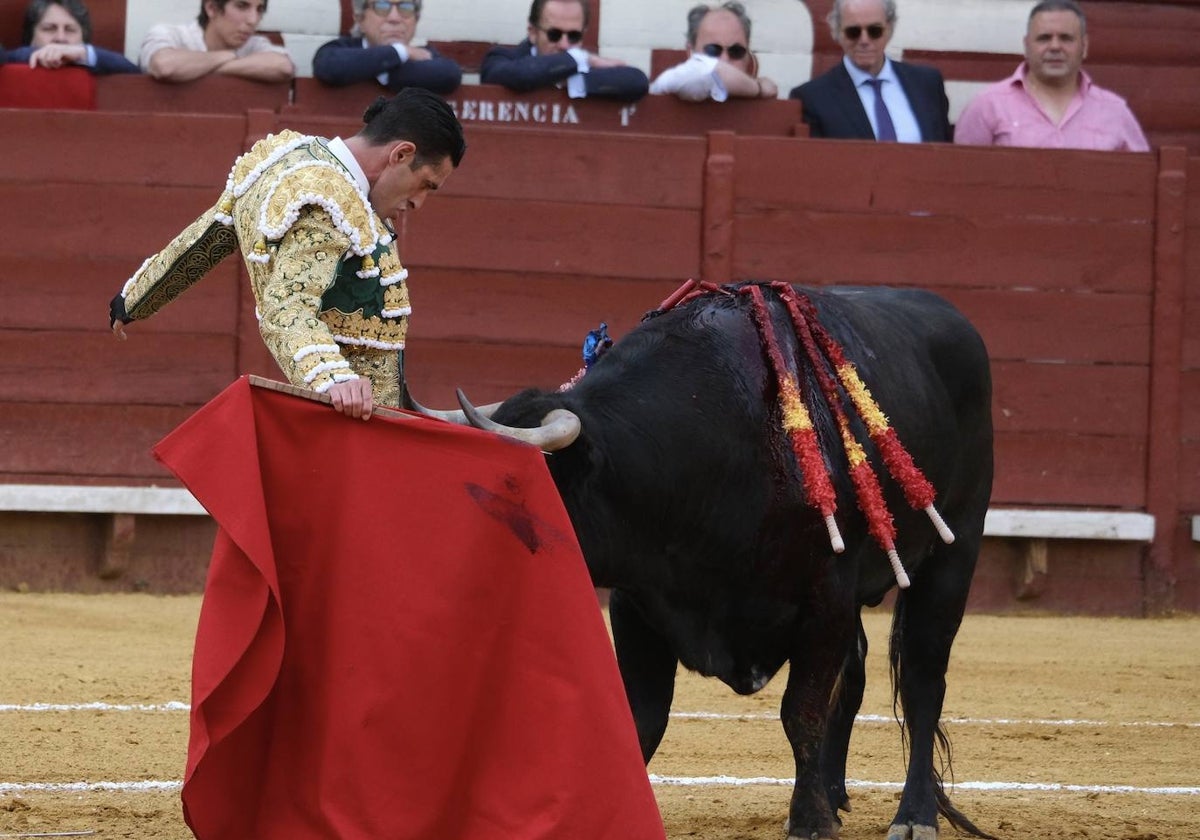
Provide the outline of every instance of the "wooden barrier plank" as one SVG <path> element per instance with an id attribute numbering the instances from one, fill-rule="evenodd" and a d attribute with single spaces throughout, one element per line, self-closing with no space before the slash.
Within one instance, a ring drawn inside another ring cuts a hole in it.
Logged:
<path id="1" fill-rule="evenodd" d="M 1200 58 L 1196 46 L 1200 31 L 1200 11 L 1191 0 L 1168 2 L 1118 2 L 1103 0 L 1103 2 L 1083 2 L 1087 17 L 1089 37 L 1089 68 L 1092 61 L 1106 62 L 1119 61 L 1148 65 L 1177 64 L 1200 64 Z"/>
<path id="2" fill-rule="evenodd" d="M 1096 83 L 1115 92 L 1125 100 L 1144 128 L 1161 127 L 1177 130 L 1200 130 L 1200 109 L 1195 108 L 1195 91 L 1200 90 L 1200 66 L 1159 66 L 1148 64 L 1113 64 L 1095 60 L 1090 57 L 1085 67 Z"/>
<path id="3" fill-rule="evenodd" d="M 789 136 L 801 125 L 799 103 L 788 99 L 760 100 L 732 99 L 723 103 L 688 103 L 671 96 L 647 96 L 635 103 L 622 103 L 600 98 L 570 99 L 564 91 L 548 89 L 517 93 L 496 85 L 463 85 L 445 98 L 467 130 L 468 140 L 481 127 L 516 126 L 526 130 L 560 130 L 576 133 L 614 132 L 701 137 L 710 130 L 729 130 L 748 135 Z M 340 87 L 327 86 L 314 79 L 296 78 L 294 101 L 283 109 L 284 115 L 327 114 L 359 120 L 366 107 L 382 92 L 377 85 L 366 83 Z"/>
<path id="4" fill-rule="evenodd" d="M 1184 441 L 1200 443 L 1200 370 L 1196 369 L 1183 371 L 1181 378 L 1181 435 Z"/>
<path id="5" fill-rule="evenodd" d="M 992 360 L 1025 360 L 1148 365 L 1149 357 L 1151 299 L 1145 295 L 1117 294 L 1082 294 L 1070 291 L 1050 290 L 975 289 L 939 288 L 938 292 L 952 302 L 972 321 L 983 337 Z"/>
<path id="6" fill-rule="evenodd" d="M 1076 220 L 1092 223 L 1149 223 L 1155 212 L 1153 184 L 1157 171 L 1154 156 L 1146 154 L 968 147 L 939 144 L 901 144 L 894 146 L 862 141 L 738 137 L 735 142 L 736 197 L 740 213 L 761 207 L 812 212 L 883 213 L 917 216 L 967 216 L 977 223 L 1007 222 L 1013 219 Z"/>
<path id="7" fill-rule="evenodd" d="M 481 404 L 505 399 L 528 387 L 557 388 L 576 374 L 582 363 L 578 347 L 457 341 L 431 339 L 413 343 L 405 351 L 406 376 L 415 398 L 424 405 L 434 408 L 458 408 L 454 390 L 461 387 L 474 403 Z"/>
<path id="8" fill-rule="evenodd" d="M 581 136 L 577 133 L 485 127 L 468 132 L 468 149 L 460 172 L 449 179 L 439 195 L 503 199 L 509 201 L 561 201 L 573 198 L 588 203 L 697 210 L 701 205 L 705 143 L 701 138 L 630 136 L 609 133 Z"/>
<path id="9" fill-rule="evenodd" d="M 56 183 L 40 185 L 30 184 L 4 185 L 5 200 L 0 203 L 0 227 L 6 231 L 0 242 L 0 261 L 13 254 L 30 255 L 60 253 L 70 248 L 86 259 L 129 259 L 126 279 L 152 254 L 168 243 L 178 232 L 216 202 L 224 185 L 223 181 L 208 187 L 136 186 Z M 47 224 L 47 220 L 69 220 L 69 227 Z"/>
<path id="10" fill-rule="evenodd" d="M 1192 439 L 1184 442 L 1181 447 L 1180 468 L 1180 496 L 1181 506 L 1195 515 L 1200 514 L 1200 440 Z"/>
<path id="11" fill-rule="evenodd" d="M 733 275 L 814 284 L 894 284 L 939 289 L 947 287 L 1039 289 L 1148 294 L 1151 285 L 1153 232 L 1150 224 L 1016 219 L 982 223 L 970 217 L 928 217 L 887 214 L 827 213 L 821 210 L 787 212 L 763 203 L 750 212 L 737 213 L 733 254 Z"/>
<path id="12" fill-rule="evenodd" d="M 133 74 L 117 74 L 97 77 L 97 107 L 99 111 L 171 114 L 241 114 L 252 109 L 277 111 L 288 103 L 291 97 L 292 82 L 267 83 L 215 74 L 184 83 L 162 83 L 147 75 Z"/>
<path id="13" fill-rule="evenodd" d="M 697 275 L 700 249 L 699 211 L 591 204 L 580 201 L 527 201 L 517 205 L 501 199 L 445 197 L 429 202 L 406 223 L 399 249 L 406 263 L 461 269 L 490 269 L 500 265 L 512 271 L 550 274 L 560 277 L 611 275 L 650 279 L 673 279 Z M 520 224 L 513 223 L 513 213 L 520 213 Z"/>
<path id="14" fill-rule="evenodd" d="M 120 256 L 97 259 L 85 254 L 64 254 L 60 252 L 45 256 L 26 254 L 8 255 L 0 250 L 0 297 L 5 303 L 0 310 L 0 329 L 70 329 L 107 332 L 108 305 L 148 253 L 141 256 Z M 230 257 L 181 296 L 150 319 L 128 327 L 131 336 L 143 333 L 180 332 L 233 334 L 237 328 L 237 302 L 241 280 L 237 257 Z M 46 277 L 56 278 L 55 282 L 43 282 Z M 38 293 L 29 294 L 35 286 Z"/>
<path id="15" fill-rule="evenodd" d="M 200 404 L 214 396 L 237 377 L 236 338 L 232 335 L 209 335 L 181 333 L 136 335 L 124 342 L 105 332 L 22 330 L 1 330 L 0 335 L 0 354 L 23 373 L 5 386 L 3 400 L 10 402 L 37 402 L 49 404 L 142 404 L 161 405 Z"/>
<path id="16" fill-rule="evenodd" d="M 415 312 L 410 325 L 410 347 L 428 339 L 451 340 L 487 340 L 510 344 L 550 344 L 581 347 L 586 333 L 605 321 L 614 339 L 625 334 L 685 280 L 633 280 L 615 277 L 573 277 L 493 271 L 470 271 L 410 266 L 409 286 Z"/>
<path id="17" fill-rule="evenodd" d="M 1148 404 L 1149 370 L 1145 367 L 1101 365 L 1038 364 L 1014 362 L 993 362 L 993 414 L 997 430 L 1006 432 L 1067 433 L 1132 438 L 1144 444 L 1148 431 Z"/>
<path id="18" fill-rule="evenodd" d="M 1200 283 L 1194 279 L 1200 276 L 1200 157 L 1189 157 L 1186 168 L 1187 190 L 1185 216 L 1185 276 L 1190 279 L 1184 285 L 1184 325 L 1182 345 L 1182 365 L 1185 370 L 1200 370 Z"/>
<path id="19" fill-rule="evenodd" d="M 99 478 L 108 483 L 122 483 L 128 480 L 169 477 L 169 473 L 152 458 L 150 450 L 161 439 L 195 411 L 199 406 L 82 405 L 0 402 L 0 480 L 18 482 L 53 476 L 77 484 L 77 477 Z"/>
<path id="20" fill-rule="evenodd" d="M 172 115 L 50 111 L 8 111 L 4 118 L 5 153 L 0 166 L 0 184 L 31 183 L 40 186 L 53 183 L 84 184 L 199 186 L 219 192 L 237 155 L 241 154 L 246 128 L 245 116 L 192 116 L 185 120 Z"/>
<path id="21" fill-rule="evenodd" d="M 1180 494 L 1181 508 L 1194 514 L 1200 514 L 1200 369 L 1191 368 L 1184 371 L 1181 377 L 1181 423 Z"/>
<path id="22" fill-rule="evenodd" d="M 1145 443 L 1134 438 L 1047 433 L 1031 434 L 999 432 L 996 436 L 995 456 L 996 476 L 991 501 L 993 505 L 1104 507 L 1141 510 L 1145 504 Z"/>

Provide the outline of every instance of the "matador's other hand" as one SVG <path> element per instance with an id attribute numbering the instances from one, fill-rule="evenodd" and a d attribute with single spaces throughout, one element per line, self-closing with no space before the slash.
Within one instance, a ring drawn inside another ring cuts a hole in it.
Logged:
<path id="1" fill-rule="evenodd" d="M 370 380 L 361 377 L 357 379 L 337 383 L 329 388 L 327 392 L 330 396 L 334 408 L 344 415 L 365 420 L 369 419 L 373 409 L 373 398 Z"/>

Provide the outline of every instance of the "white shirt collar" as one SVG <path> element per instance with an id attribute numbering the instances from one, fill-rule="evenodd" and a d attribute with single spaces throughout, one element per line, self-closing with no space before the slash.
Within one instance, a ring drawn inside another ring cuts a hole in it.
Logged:
<path id="1" fill-rule="evenodd" d="M 868 79 L 877 78 L 898 84 L 898 79 L 896 75 L 890 58 L 885 57 L 885 61 L 878 75 L 874 77 L 854 65 L 847 56 L 843 56 L 843 64 L 856 88 L 861 87 Z"/>
<path id="2" fill-rule="evenodd" d="M 348 147 L 340 137 L 333 137 L 327 144 L 329 150 L 347 169 L 355 179 L 364 196 L 369 195 L 371 186 L 365 173 Z"/>

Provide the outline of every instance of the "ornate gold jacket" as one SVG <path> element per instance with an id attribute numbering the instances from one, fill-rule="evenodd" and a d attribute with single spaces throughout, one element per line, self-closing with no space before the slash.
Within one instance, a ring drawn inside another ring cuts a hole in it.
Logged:
<path id="1" fill-rule="evenodd" d="M 365 376 L 371 380 L 376 403 L 398 405 L 400 369 L 399 351 L 403 350 L 410 311 L 405 269 L 400 264 L 393 237 L 351 175 L 321 139 L 286 130 L 257 143 L 235 162 L 220 200 L 139 269 L 122 290 L 126 315 L 133 320 L 146 318 L 172 300 L 232 252 L 240 249 L 251 281 L 261 335 L 291 383 L 322 392 L 337 382 Z"/>

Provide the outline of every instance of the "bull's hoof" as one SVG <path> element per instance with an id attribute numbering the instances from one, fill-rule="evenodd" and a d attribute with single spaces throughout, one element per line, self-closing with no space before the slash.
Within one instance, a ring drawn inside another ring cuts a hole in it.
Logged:
<path id="1" fill-rule="evenodd" d="M 835 828 L 830 834 L 826 835 L 818 831 L 813 831 L 809 833 L 798 833 L 791 829 L 790 820 L 785 823 L 785 829 L 788 833 L 787 840 L 838 840 L 839 831 Z"/>
<path id="2" fill-rule="evenodd" d="M 889 828 L 887 840 L 937 840 L 937 826 L 930 826 L 899 824 L 892 824 Z"/>

